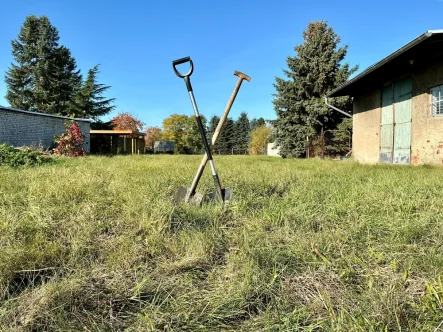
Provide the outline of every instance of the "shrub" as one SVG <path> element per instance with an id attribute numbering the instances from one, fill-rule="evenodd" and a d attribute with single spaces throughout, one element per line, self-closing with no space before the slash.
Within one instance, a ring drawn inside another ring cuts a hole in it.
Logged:
<path id="1" fill-rule="evenodd" d="M 84 141 L 84 136 L 80 129 L 79 124 L 75 121 L 65 121 L 65 132 L 59 137 L 54 140 L 59 145 L 54 149 L 55 155 L 62 155 L 72 157 L 84 156 L 86 155 L 85 151 L 83 147 Z"/>
<path id="2" fill-rule="evenodd" d="M 44 163 L 48 162 L 52 159 L 42 156 L 39 152 L 28 149 L 20 149 L 14 148 L 5 144 L 0 144 L 0 166 L 5 165 L 13 167 L 24 166 L 33 166 L 40 165 Z"/>

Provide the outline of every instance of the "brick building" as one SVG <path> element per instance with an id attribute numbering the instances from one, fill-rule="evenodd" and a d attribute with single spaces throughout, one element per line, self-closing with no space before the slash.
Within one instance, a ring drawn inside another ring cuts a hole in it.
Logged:
<path id="1" fill-rule="evenodd" d="M 0 106 L 0 144 L 7 144 L 13 146 L 19 147 L 23 146 L 49 148 L 53 145 L 53 139 L 56 134 L 60 135 L 65 131 L 64 124 L 66 120 L 74 120 L 78 122 L 81 130 L 85 137 L 84 149 L 88 152 L 90 151 L 90 124 L 91 120 L 85 119 L 74 118 L 21 110 Z"/>

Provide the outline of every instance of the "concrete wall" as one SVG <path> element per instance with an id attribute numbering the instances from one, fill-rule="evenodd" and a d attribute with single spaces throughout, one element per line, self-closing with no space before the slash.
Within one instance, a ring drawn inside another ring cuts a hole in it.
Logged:
<path id="1" fill-rule="evenodd" d="M 443 165 L 443 116 L 431 116 L 431 103 L 430 88 L 443 84 L 443 61 L 442 61 L 416 73 L 413 77 L 412 119 L 412 133 L 411 164 L 434 164 Z"/>
<path id="2" fill-rule="evenodd" d="M 275 143 L 268 143 L 267 148 L 267 155 L 269 156 L 273 156 L 280 157 L 279 153 L 280 149 L 280 148 L 275 146 Z"/>
<path id="3" fill-rule="evenodd" d="M 64 131 L 64 122 L 69 119 L 66 118 L 39 114 L 40 113 L 26 112 L 0 107 L 0 144 L 6 143 L 6 144 L 18 147 L 23 146 L 27 146 L 42 147 L 46 149 L 50 148 L 55 134 L 62 134 Z M 90 150 L 90 122 L 77 120 L 81 130 L 85 137 L 85 143 L 84 148 L 88 153 Z"/>
<path id="4" fill-rule="evenodd" d="M 353 105 L 353 150 L 352 154 L 354 159 L 360 162 L 372 164 L 379 162 L 380 130 L 381 108 L 381 90 L 375 88 L 362 95 L 358 96 L 354 98 Z"/>

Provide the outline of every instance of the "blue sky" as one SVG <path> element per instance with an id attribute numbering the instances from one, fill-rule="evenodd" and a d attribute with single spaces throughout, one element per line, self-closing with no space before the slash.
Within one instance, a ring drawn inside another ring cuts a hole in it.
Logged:
<path id="1" fill-rule="evenodd" d="M 116 109 L 111 116 L 123 111 L 133 113 L 149 126 L 161 126 L 162 120 L 173 113 L 192 115 L 192 107 L 183 81 L 174 75 L 171 64 L 172 60 L 190 55 L 194 61 L 195 69 L 191 80 L 200 111 L 207 117 L 222 113 L 236 82 L 235 69 L 251 76 L 251 83 L 244 83 L 231 112 L 234 119 L 244 110 L 251 117 L 275 118 L 272 101 L 273 85 L 276 76 L 283 77 L 282 69 L 286 68 L 286 56 L 294 56 L 294 47 L 302 42 L 302 33 L 310 21 L 327 20 L 332 28 L 341 36 L 343 44 L 349 44 L 347 60 L 351 65 L 358 64 L 362 70 L 386 56 L 427 30 L 443 28 L 441 20 L 443 0 L 394 1 L 274 0 L 224 0 L 220 1 L 200 0 L 177 1 L 173 0 L 146 1 L 88 0 L 65 1 L 55 0 L 33 0 L 5 1 L 1 2 L 0 19 L 0 105 L 6 105 L 4 75 L 12 61 L 10 41 L 16 38 L 26 15 L 46 15 L 59 30 L 60 42 L 71 50 L 83 75 L 96 64 L 101 64 L 100 83 L 112 86 L 106 95 L 116 98 Z"/>

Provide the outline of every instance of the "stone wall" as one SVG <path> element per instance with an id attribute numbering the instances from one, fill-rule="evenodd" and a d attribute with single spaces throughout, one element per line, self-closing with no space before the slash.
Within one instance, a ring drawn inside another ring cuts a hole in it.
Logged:
<path id="1" fill-rule="evenodd" d="M 0 144 L 5 143 L 9 145 L 19 147 L 23 146 L 36 147 L 41 147 L 45 149 L 52 147 L 55 133 L 59 135 L 64 132 L 64 124 L 66 120 L 74 120 L 70 118 L 55 116 L 46 114 L 17 110 L 8 108 L 0 107 Z M 85 137 L 84 149 L 89 153 L 90 149 L 90 122 L 85 119 L 75 119 L 78 123 L 82 132 Z"/>

